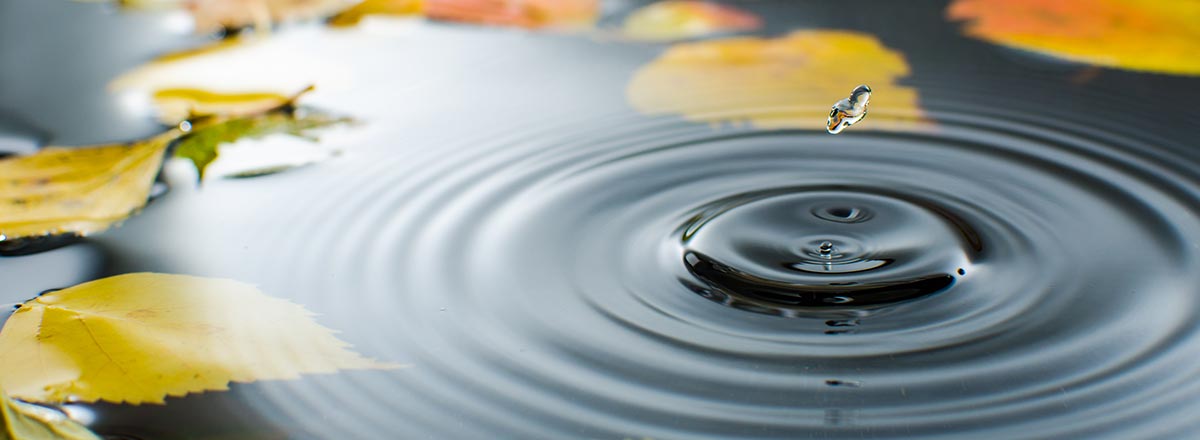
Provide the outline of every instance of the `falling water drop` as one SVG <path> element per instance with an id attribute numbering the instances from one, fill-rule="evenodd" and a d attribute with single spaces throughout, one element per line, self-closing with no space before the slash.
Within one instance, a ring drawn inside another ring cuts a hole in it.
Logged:
<path id="1" fill-rule="evenodd" d="M 838 134 L 845 128 L 856 123 L 864 118 L 867 113 L 867 107 L 870 99 L 871 91 L 870 87 L 866 85 L 860 85 L 854 89 L 849 97 L 841 100 L 834 104 L 827 120 L 827 132 L 831 134 Z"/>

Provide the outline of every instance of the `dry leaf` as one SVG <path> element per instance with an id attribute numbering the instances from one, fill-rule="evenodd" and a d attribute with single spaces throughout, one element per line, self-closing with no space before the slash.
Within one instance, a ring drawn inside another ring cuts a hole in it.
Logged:
<path id="1" fill-rule="evenodd" d="M 873 124 L 864 124 L 864 128 L 887 126 L 886 119 L 919 117 L 916 89 L 896 84 L 897 79 L 909 74 L 909 67 L 901 54 L 884 46 L 872 35 L 848 31 L 797 31 L 780 38 L 732 38 L 674 45 L 652 62 L 638 71 L 628 87 L 627 98 L 634 108 L 646 114 L 679 114 L 690 120 L 709 122 L 727 122 L 748 121 L 761 128 L 825 128 L 830 104 L 844 98 L 847 91 L 860 84 L 870 84 L 874 90 L 871 106 Z"/>
<path id="2" fill-rule="evenodd" d="M 226 390 L 230 382 L 297 378 L 300 374 L 333 372 L 343 369 L 381 369 L 397 367 L 366 358 L 349 350 L 348 344 L 336 338 L 332 331 L 314 322 L 312 313 L 289 301 L 267 296 L 251 285 L 229 280 L 154 273 L 137 273 L 110 277 L 48 293 L 27 302 L 14 312 L 0 332 L 0 383 L 12 396 L 35 402 L 56 403 L 68 401 L 130 403 L 164 403 L 164 397 L 205 391 Z"/>
<path id="3" fill-rule="evenodd" d="M 531 28 L 581 28 L 591 26 L 599 15 L 599 0 L 424 0 L 425 15 L 432 19 Z"/>
<path id="4" fill-rule="evenodd" d="M 423 0 L 364 0 L 330 18 L 328 22 L 331 26 L 342 27 L 357 25 L 364 17 L 371 15 L 407 16 L 423 13 Z"/>
<path id="5" fill-rule="evenodd" d="M 950 20 L 967 20 L 965 31 L 967 35 L 995 43 L 1046 54 L 1074 61 L 1110 67 L 1184 75 L 1200 75 L 1200 1 L 1084 0 L 956 0 L 945 12 Z"/>
<path id="6" fill-rule="evenodd" d="M 636 10 L 625 19 L 622 32 L 626 37 L 639 40 L 666 41 L 698 37 L 717 33 L 745 31 L 757 29 L 761 26 L 761 20 L 755 15 L 732 7 L 704 1 L 680 0 L 659 2 Z"/>
<path id="7" fill-rule="evenodd" d="M 0 159 L 0 209 L 0 240 L 58 234 L 74 234 L 83 235 L 104 230 L 123 220 L 144 206 L 168 145 L 180 134 L 176 129 L 161 135 L 134 143 L 74 148 L 48 147 L 32 155 Z"/>
<path id="8" fill-rule="evenodd" d="M 47 408 L 10 399 L 6 394 L 0 391 L 0 414 L 2 418 L 0 422 L 0 440 L 99 440 L 101 439 L 86 428 L 67 417 L 63 413 Z"/>

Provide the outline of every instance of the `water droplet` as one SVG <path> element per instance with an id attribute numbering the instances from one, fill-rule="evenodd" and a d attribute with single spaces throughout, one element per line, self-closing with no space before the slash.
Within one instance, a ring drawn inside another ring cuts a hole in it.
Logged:
<path id="1" fill-rule="evenodd" d="M 824 241 L 819 245 L 818 252 L 822 257 L 827 258 L 832 258 L 832 254 L 834 250 L 834 247 L 831 241 Z"/>
<path id="2" fill-rule="evenodd" d="M 447 309 L 444 307 L 443 307 L 438 310 L 441 312 L 445 312 Z"/>
<path id="3" fill-rule="evenodd" d="M 957 273 L 960 275 L 965 275 L 966 272 L 965 271 L 963 268 L 958 268 Z"/>
<path id="4" fill-rule="evenodd" d="M 827 132 L 831 134 L 838 134 L 845 128 L 856 123 L 865 118 L 871 93 L 870 87 L 866 85 L 860 85 L 854 89 L 849 97 L 841 100 L 834 104 L 827 120 Z"/>
<path id="5" fill-rule="evenodd" d="M 192 129 L 192 124 L 188 121 L 183 121 L 179 123 L 178 127 L 182 132 L 187 133 L 191 131 Z"/>
<path id="6" fill-rule="evenodd" d="M 833 296 L 835 297 L 824 298 L 824 302 L 836 304 L 842 304 L 852 302 L 853 298 L 848 297 L 844 296 Z"/>
<path id="7" fill-rule="evenodd" d="M 7 239 L 7 236 L 3 234 L 0 234 L 0 241 L 3 241 Z"/>

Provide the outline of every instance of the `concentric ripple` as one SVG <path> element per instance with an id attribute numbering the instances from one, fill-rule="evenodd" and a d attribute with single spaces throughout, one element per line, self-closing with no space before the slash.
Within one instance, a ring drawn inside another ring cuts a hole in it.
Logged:
<path id="1" fill-rule="evenodd" d="M 1093 433 L 1150 435 L 1185 432 L 1197 423 L 1184 415 L 1200 408 L 1200 337 L 1197 333 L 1200 274 L 1192 269 L 1200 236 L 1200 176 L 1164 156 L 1140 154 L 1147 140 L 1064 121 L 1049 127 L 1022 113 L 942 111 L 936 95 L 929 100 L 936 125 L 914 125 L 905 133 L 719 130 L 675 120 L 616 116 L 462 144 L 451 156 L 394 157 L 368 153 L 343 163 L 359 173 L 330 173 L 323 195 L 302 206 L 280 202 L 264 208 L 290 219 L 289 230 L 259 230 L 255 245 L 290 257 L 257 269 L 275 288 L 324 313 L 323 322 L 346 331 L 359 350 L 414 366 L 392 376 L 347 374 L 308 382 L 268 384 L 246 397 L 269 413 L 322 438 L 767 438 L 892 436 L 959 437 L 969 433 L 1016 439 L 1032 431 L 1048 437 L 1085 437 Z M 332 403 L 353 414 L 354 423 L 333 424 L 311 416 Z"/>
<path id="2" fill-rule="evenodd" d="M 697 289 L 704 296 L 739 308 L 789 316 L 788 310 L 826 307 L 849 308 L 893 303 L 932 294 L 950 287 L 971 253 L 982 247 L 977 234 L 961 219 L 940 217 L 936 210 L 925 210 L 920 200 L 905 201 L 903 193 L 877 193 L 845 187 L 800 187 L 736 196 L 705 207 L 684 225 L 681 237 L 685 247 L 684 262 L 692 274 L 714 288 Z"/>

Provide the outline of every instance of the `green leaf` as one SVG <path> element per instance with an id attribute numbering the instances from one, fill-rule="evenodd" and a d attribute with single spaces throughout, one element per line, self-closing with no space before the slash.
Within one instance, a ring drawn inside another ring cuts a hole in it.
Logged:
<path id="1" fill-rule="evenodd" d="M 352 122 L 349 118 L 335 116 L 309 108 L 296 108 L 291 103 L 265 113 L 257 115 L 234 117 L 222 117 L 216 116 L 199 119 L 191 123 L 191 131 L 176 142 L 175 156 L 188 159 L 193 163 L 198 172 L 199 180 L 203 181 L 206 169 L 219 155 L 219 146 L 226 143 L 231 143 L 241 139 L 254 139 L 276 134 L 287 134 L 315 141 L 316 138 L 307 133 L 312 130 Z"/>

